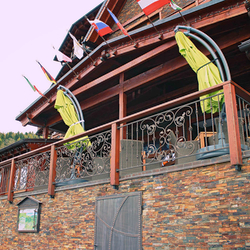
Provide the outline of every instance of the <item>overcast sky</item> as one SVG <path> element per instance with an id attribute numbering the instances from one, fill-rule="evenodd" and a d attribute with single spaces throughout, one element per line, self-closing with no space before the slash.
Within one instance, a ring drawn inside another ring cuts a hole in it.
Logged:
<path id="1" fill-rule="evenodd" d="M 0 115 L 1 119 L 0 128 L 0 132 L 6 133 L 9 132 L 27 132 L 31 131 L 36 132 L 36 128 L 32 126 L 23 127 L 20 122 L 16 121 L 15 118 L 40 96 L 38 93 L 33 91 L 22 75 L 26 76 L 32 84 L 36 86 L 41 92 L 45 92 L 51 84 L 47 79 L 36 61 L 37 59 L 55 79 L 61 67 L 60 63 L 53 61 L 55 53 L 52 47 L 59 48 L 72 24 L 102 2 L 104 0 L 73 0 L 69 1 L 63 0 L 45 0 L 41 1 L 33 0 L 9 0 L 0 2 L 0 25 L 1 33 L 0 46 L 1 50 L 0 71 L 1 75 L 0 110 Z"/>

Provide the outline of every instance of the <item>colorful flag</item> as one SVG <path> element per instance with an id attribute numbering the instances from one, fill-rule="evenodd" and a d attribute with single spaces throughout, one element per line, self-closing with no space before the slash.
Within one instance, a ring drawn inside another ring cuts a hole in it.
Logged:
<path id="1" fill-rule="evenodd" d="M 170 5 L 173 9 L 179 11 L 183 9 L 177 5 L 173 0 L 171 0 Z"/>
<path id="2" fill-rule="evenodd" d="M 31 84 L 29 80 L 23 75 L 23 76 L 29 84 L 31 88 L 32 88 L 35 93 L 36 90 L 39 94 L 47 99 L 49 99 L 39 91 L 36 86 Z"/>
<path id="3" fill-rule="evenodd" d="M 34 87 L 27 78 L 23 75 L 22 75 L 26 80 L 30 86 L 33 90 L 35 93 L 36 89 Z"/>
<path id="4" fill-rule="evenodd" d="M 73 40 L 74 51 L 74 55 L 79 59 L 81 59 L 83 57 L 84 53 L 84 51 L 82 47 L 74 36 L 69 32 L 69 34 Z"/>
<path id="5" fill-rule="evenodd" d="M 149 15 L 158 9 L 164 6 L 165 5 L 170 3 L 170 0 L 137 0 L 138 3 L 145 14 L 145 15 Z"/>
<path id="6" fill-rule="evenodd" d="M 90 24 L 94 27 L 96 31 L 101 37 L 112 32 L 113 32 L 111 28 L 108 25 L 101 21 L 97 19 L 96 19 L 92 21 L 91 21 L 88 19 L 87 19 Z"/>
<path id="7" fill-rule="evenodd" d="M 39 64 L 43 71 L 45 75 L 49 81 L 55 84 L 57 84 L 55 80 L 46 70 L 37 60 L 38 65 Z"/>
<path id="8" fill-rule="evenodd" d="M 115 22 L 120 29 L 123 33 L 125 36 L 129 36 L 130 38 L 130 35 L 128 33 L 121 24 L 115 15 L 107 8 L 108 11 Z"/>
<path id="9" fill-rule="evenodd" d="M 46 98 L 47 100 L 48 98 L 44 95 L 37 89 L 35 85 L 34 86 L 35 90 L 42 96 Z"/>
<path id="10" fill-rule="evenodd" d="M 62 63 L 63 62 L 72 62 L 72 59 L 67 56 L 58 50 L 56 50 L 56 57 L 55 55 L 54 61 L 57 61 Z M 55 49 L 54 46 L 53 48 Z"/>

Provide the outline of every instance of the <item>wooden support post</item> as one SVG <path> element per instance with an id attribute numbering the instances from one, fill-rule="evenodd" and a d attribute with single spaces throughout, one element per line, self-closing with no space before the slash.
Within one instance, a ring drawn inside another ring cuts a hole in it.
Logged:
<path id="1" fill-rule="evenodd" d="M 239 170 L 241 165 L 242 165 L 242 158 L 241 145 L 239 127 L 238 115 L 237 108 L 236 97 L 235 86 L 230 83 L 225 85 L 224 84 L 223 90 L 224 88 L 225 103 L 227 119 L 227 125 L 229 141 L 230 159 L 232 165 L 236 167 L 237 170 Z"/>
<path id="2" fill-rule="evenodd" d="M 10 180 L 9 183 L 8 195 L 8 199 L 9 203 L 12 203 L 13 201 L 14 192 L 13 191 L 14 186 L 15 178 L 16 167 L 14 159 L 12 159 L 11 166 Z"/>
<path id="3" fill-rule="evenodd" d="M 120 76 L 120 84 L 119 101 L 119 119 L 126 117 L 127 113 L 127 96 L 124 92 L 123 84 L 124 80 L 124 73 L 121 73 Z M 122 139 L 126 139 L 126 129 L 124 126 L 124 128 L 120 130 L 120 138 Z M 124 125 L 126 124 L 121 124 L 121 126 Z"/>
<path id="4" fill-rule="evenodd" d="M 48 139 L 49 131 L 48 127 L 44 127 L 42 131 L 42 134 L 44 139 Z"/>
<path id="5" fill-rule="evenodd" d="M 52 145 L 51 148 L 50 165 L 49 179 L 48 188 L 48 195 L 50 195 L 52 199 L 55 195 L 55 183 L 54 185 L 56 174 L 56 168 L 57 154 L 55 149 L 55 145 Z"/>
<path id="6" fill-rule="evenodd" d="M 115 124 L 112 124 L 111 147 L 111 160 L 110 179 L 110 184 L 116 188 L 119 184 L 119 172 L 116 170 L 119 170 L 119 164 L 120 146 L 120 132 L 118 128 L 118 124 L 117 123 L 113 123 Z"/>

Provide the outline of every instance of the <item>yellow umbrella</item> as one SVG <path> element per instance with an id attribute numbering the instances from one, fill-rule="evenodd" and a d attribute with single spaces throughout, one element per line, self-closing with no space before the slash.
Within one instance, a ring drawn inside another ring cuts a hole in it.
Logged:
<path id="1" fill-rule="evenodd" d="M 85 132 L 81 124 L 79 123 L 77 115 L 73 104 L 70 99 L 66 96 L 64 94 L 62 90 L 58 90 L 57 95 L 56 101 L 54 107 L 56 109 L 57 109 L 61 116 L 64 122 L 69 128 L 66 133 L 64 139 L 68 138 L 81 133 Z M 86 137 L 80 138 L 76 140 L 66 143 L 67 144 L 69 149 L 74 149 L 75 147 L 75 142 L 85 139 L 86 139 L 85 144 L 86 142 L 87 146 L 91 145 L 91 143 L 88 138 L 87 135 Z"/>
<path id="2" fill-rule="evenodd" d="M 179 52 L 186 60 L 197 75 L 198 80 L 199 90 L 202 90 L 218 84 L 222 82 L 218 68 L 200 51 L 196 47 L 188 37 L 182 32 L 178 31 L 175 36 L 175 38 L 179 47 Z M 200 99 L 211 97 L 212 110 L 212 113 L 219 112 L 218 99 L 220 104 L 220 109 L 224 101 L 224 95 L 221 95 L 212 97 L 211 96 L 221 93 L 223 93 L 223 89 L 203 96 Z M 210 113 L 211 111 L 210 102 L 210 98 L 208 98 L 201 103 L 202 112 Z"/>

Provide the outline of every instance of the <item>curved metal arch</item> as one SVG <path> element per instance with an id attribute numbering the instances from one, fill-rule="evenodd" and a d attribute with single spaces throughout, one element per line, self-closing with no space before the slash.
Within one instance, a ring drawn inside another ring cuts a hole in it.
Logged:
<path id="1" fill-rule="evenodd" d="M 226 60 L 224 55 L 221 50 L 218 46 L 208 35 L 201 31 L 191 27 L 179 25 L 174 29 L 175 33 L 181 29 L 187 30 L 187 32 L 185 34 L 190 36 L 194 38 L 195 39 L 198 37 L 194 35 L 191 32 L 197 33 L 199 35 L 212 45 L 218 54 L 219 57 L 224 67 L 224 69 L 226 76 L 226 80 L 229 81 L 231 80 L 231 76 L 227 61 Z M 197 38 L 200 40 L 196 40 L 200 42 L 207 48 L 205 45 L 206 44 L 201 38 Z M 221 76 L 223 72 L 220 71 L 223 69 L 219 69 L 220 72 Z M 204 44 L 202 43 L 204 42 Z"/>
<path id="2" fill-rule="evenodd" d="M 80 105 L 78 101 L 72 92 L 67 88 L 61 85 L 59 85 L 57 89 L 60 90 L 58 89 L 63 89 L 64 91 L 64 95 L 68 97 L 72 103 L 76 111 L 78 118 L 78 120 L 81 124 L 84 130 L 85 130 L 85 127 L 84 122 L 85 122 L 82 111 Z"/>

